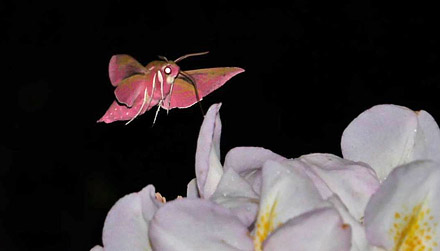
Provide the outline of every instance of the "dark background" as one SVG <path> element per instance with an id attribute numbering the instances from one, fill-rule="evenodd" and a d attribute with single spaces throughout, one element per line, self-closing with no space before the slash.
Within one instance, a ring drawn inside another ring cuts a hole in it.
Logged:
<path id="1" fill-rule="evenodd" d="M 237 2 L 210 1 L 194 4 L 165 1 L 114 1 L 100 4 L 90 1 L 82 5 L 75 1 L 55 4 L 38 1 L 0 2 L 1 54 L 2 68 L 1 72 L 2 122 L 4 126 L 0 142 L 0 250 L 88 250 L 96 244 L 101 244 L 101 233 L 106 214 L 119 198 L 151 184 L 169 200 L 186 193 L 186 184 L 194 177 L 194 162 L 197 137 L 203 118 L 198 107 L 160 113 L 156 125 L 151 127 L 155 112 L 148 112 L 127 126 L 120 122 L 111 124 L 96 123 L 114 99 L 113 90 L 108 78 L 108 62 L 112 55 L 126 52 L 145 64 L 161 55 L 174 59 L 184 54 L 209 50 L 210 54 L 180 62 L 182 70 L 221 66 L 238 66 L 247 70 L 201 101 L 206 111 L 212 103 L 222 102 L 221 115 L 223 126 L 221 146 L 222 159 L 229 149 L 238 146 L 261 146 L 290 158 L 313 152 L 328 152 L 340 155 L 340 138 L 344 129 L 358 114 L 376 104 L 392 103 L 429 111 L 435 118 L 440 118 L 439 96 L 440 86 L 440 49 L 438 9 L 432 6 L 399 3 L 385 5 L 368 1 L 348 1 L 317 4 L 301 1 L 287 1 L 280 3 L 269 1 L 241 5 Z"/>

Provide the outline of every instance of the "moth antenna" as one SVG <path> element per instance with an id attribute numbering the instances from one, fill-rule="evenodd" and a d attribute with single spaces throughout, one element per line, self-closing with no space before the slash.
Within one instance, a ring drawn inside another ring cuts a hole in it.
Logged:
<path id="1" fill-rule="evenodd" d="M 201 101 L 198 91 L 198 89 L 196 83 L 196 82 L 190 75 L 183 71 L 180 71 L 180 74 L 182 74 L 184 80 L 185 80 L 190 83 L 194 87 L 195 91 L 196 98 L 200 108 L 203 116 L 205 116 L 205 114 L 202 106 L 200 101 Z"/>
<path id="2" fill-rule="evenodd" d="M 160 56 L 159 54 L 158 58 L 164 61 L 168 62 L 168 59 L 164 56 Z"/>
<path id="3" fill-rule="evenodd" d="M 209 51 L 204 51 L 206 52 L 193 53 L 184 55 L 180 57 L 173 61 L 176 63 L 186 58 L 196 56 L 204 55 L 209 53 Z"/>

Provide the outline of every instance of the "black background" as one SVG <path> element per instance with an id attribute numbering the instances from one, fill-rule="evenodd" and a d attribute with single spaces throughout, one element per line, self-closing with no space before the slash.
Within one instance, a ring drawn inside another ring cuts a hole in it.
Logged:
<path id="1" fill-rule="evenodd" d="M 221 146 L 222 159 L 229 149 L 238 146 L 262 146 L 287 157 L 294 157 L 313 152 L 328 152 L 340 155 L 340 138 L 344 129 L 358 114 L 376 104 L 391 103 L 403 105 L 416 110 L 423 109 L 440 119 L 438 96 L 440 89 L 438 9 L 433 6 L 398 3 L 385 5 L 368 1 L 345 1 L 320 4 L 303 1 L 269 2 L 246 4 L 218 1 L 197 3 L 161 1 L 115 1 L 99 4 L 92 1 L 82 4 L 76 2 L 44 3 L 40 1 L 4 2 L 0 3 L 1 47 L 1 68 L 2 124 L 6 126 L 2 131 L 0 146 L 0 250 L 87 250 L 101 242 L 101 233 L 106 214 L 114 203 L 125 194 L 138 191 L 148 184 L 153 184 L 168 200 L 185 194 L 187 184 L 194 176 L 194 162 L 197 137 L 203 118 L 198 107 L 160 113 L 155 126 L 151 128 L 154 112 L 150 111 L 126 126 L 122 122 L 110 124 L 96 123 L 114 99 L 113 90 L 108 78 L 108 61 L 113 54 L 127 53 L 145 64 L 161 55 L 174 59 L 184 54 L 209 50 L 211 54 L 182 61 L 180 65 L 183 70 L 221 66 L 238 66 L 247 70 L 201 101 L 206 111 L 212 103 L 222 102 L 221 115 L 223 126 Z"/>

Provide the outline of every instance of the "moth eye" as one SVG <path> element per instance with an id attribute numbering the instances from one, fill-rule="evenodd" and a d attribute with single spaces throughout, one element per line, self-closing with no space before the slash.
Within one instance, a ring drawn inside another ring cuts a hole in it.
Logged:
<path id="1" fill-rule="evenodd" d="M 167 74 L 167 75 L 171 73 L 171 68 L 168 66 L 167 65 L 164 69 L 165 74 Z"/>

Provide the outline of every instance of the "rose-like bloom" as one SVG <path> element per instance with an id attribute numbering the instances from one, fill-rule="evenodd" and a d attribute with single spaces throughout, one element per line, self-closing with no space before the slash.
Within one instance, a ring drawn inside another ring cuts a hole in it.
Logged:
<path id="1" fill-rule="evenodd" d="M 363 218 L 366 205 L 371 196 L 379 188 L 379 181 L 374 171 L 365 163 L 348 160 L 329 154 L 310 154 L 289 160 L 266 149 L 257 147 L 238 147 L 231 150 L 226 155 L 224 165 L 220 162 L 220 145 L 221 123 L 219 115 L 220 104 L 215 104 L 209 109 L 202 124 L 197 144 L 196 163 L 196 177 L 188 185 L 187 198 L 172 201 L 165 204 L 154 192 L 154 187 L 150 185 L 140 192 L 128 195 L 117 202 L 110 211 L 104 224 L 103 237 L 104 248 L 96 246 L 93 250 L 250 250 L 290 250 L 294 249 L 307 250 L 366 250 L 370 248 L 361 222 Z"/>

